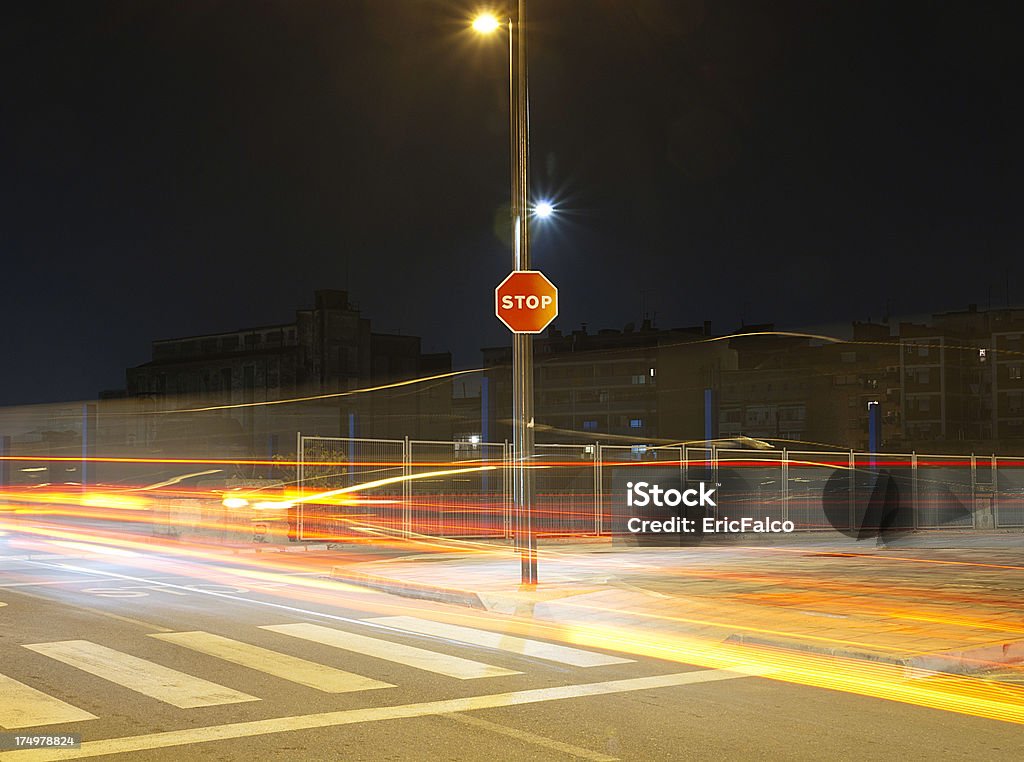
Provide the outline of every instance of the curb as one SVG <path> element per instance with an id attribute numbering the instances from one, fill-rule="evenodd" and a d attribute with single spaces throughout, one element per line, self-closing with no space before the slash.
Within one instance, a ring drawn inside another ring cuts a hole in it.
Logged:
<path id="1" fill-rule="evenodd" d="M 333 567 L 329 578 L 386 593 L 412 598 L 463 606 L 481 610 L 488 609 L 477 593 L 441 587 L 403 581 L 356 572 L 347 571 L 342 567 Z"/>
<path id="2" fill-rule="evenodd" d="M 289 546 L 272 543 L 255 543 L 243 546 L 232 546 L 226 545 L 218 546 L 226 550 L 230 550 L 234 555 L 241 554 L 266 553 L 287 553 L 291 554 L 314 551 L 323 551 L 331 549 L 327 544 L 293 546 Z"/>
<path id="3" fill-rule="evenodd" d="M 770 638 L 735 632 L 722 642 L 742 645 L 765 646 L 862 661 L 887 664 L 902 667 L 909 678 L 921 678 L 936 673 L 967 675 L 987 672 L 997 667 L 1024 663 L 1024 641 L 998 643 L 975 648 L 909 656 L 837 647 L 820 646 L 796 639 Z M 493 611 L 503 608 L 500 597 L 454 589 L 348 571 L 341 567 L 333 567 L 330 578 L 351 584 L 398 596 L 463 606 L 479 610 Z"/>
<path id="4" fill-rule="evenodd" d="M 1000 666 L 1008 666 L 1024 662 L 1024 641 L 1015 641 L 969 649 L 905 656 L 837 647 L 820 646 L 795 639 L 773 638 L 736 633 L 726 638 L 724 642 L 730 643 L 781 648 L 842 658 L 888 664 L 903 667 L 910 677 L 924 677 L 937 672 L 962 675 L 983 673 Z"/>

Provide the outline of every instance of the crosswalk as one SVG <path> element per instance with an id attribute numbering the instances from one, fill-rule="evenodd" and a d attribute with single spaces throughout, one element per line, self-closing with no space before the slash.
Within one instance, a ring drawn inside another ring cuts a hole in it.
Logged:
<path id="1" fill-rule="evenodd" d="M 152 634 L 151 637 L 178 645 L 277 677 L 328 693 L 337 693 L 395 687 L 391 684 L 250 644 L 237 641 L 214 634 L 199 631 L 193 632 Z"/>
<path id="2" fill-rule="evenodd" d="M 520 674 L 515 671 L 447 654 L 309 623 L 264 626 L 263 629 L 354 652 L 462 680 Z"/>
<path id="3" fill-rule="evenodd" d="M 139 693 L 180 708 L 193 708 L 260 700 L 257 698 L 113 649 L 84 640 L 58 642 L 27 645 L 26 648 Z"/>
<path id="4" fill-rule="evenodd" d="M 435 638 L 480 650 L 509 653 L 571 667 L 588 668 L 617 665 L 631 661 L 622 657 L 475 628 L 453 625 L 407 616 L 366 619 L 371 635 L 308 622 L 261 625 L 253 629 L 279 637 L 282 651 L 203 631 L 152 633 L 148 637 L 174 649 L 180 648 L 325 693 L 345 693 L 394 688 L 394 684 L 287 653 L 301 641 L 357 654 L 457 680 L 491 679 L 523 674 L 516 670 L 430 648 L 399 643 L 394 637 L 406 634 Z M 177 708 L 190 709 L 260 701 L 261 698 L 96 642 L 81 639 L 29 644 L 21 646 L 49 660 Z M 68 724 L 97 719 L 95 714 L 73 705 L 49 683 L 30 685 L 0 673 L 0 728 L 7 730 Z"/>
<path id="5" fill-rule="evenodd" d="M 628 663 L 629 659 L 508 635 L 504 633 L 477 629 L 406 616 L 394 616 L 370 619 L 369 622 L 392 627 L 420 634 L 434 636 L 535 658 L 542 659 L 577 667 L 589 667 Z"/>
<path id="6" fill-rule="evenodd" d="M 0 674 L 0 727 L 12 729 L 62 723 L 71 723 L 97 718 L 93 714 L 82 710 L 32 687 Z"/>

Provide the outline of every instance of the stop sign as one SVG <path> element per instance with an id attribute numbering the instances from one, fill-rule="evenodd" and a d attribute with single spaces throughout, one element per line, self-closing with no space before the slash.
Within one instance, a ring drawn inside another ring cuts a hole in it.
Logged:
<path id="1" fill-rule="evenodd" d="M 518 333 L 541 333 L 558 314 L 557 288 L 539 271 L 514 271 L 501 282 L 495 290 L 495 309 L 497 317 L 512 331 Z"/>

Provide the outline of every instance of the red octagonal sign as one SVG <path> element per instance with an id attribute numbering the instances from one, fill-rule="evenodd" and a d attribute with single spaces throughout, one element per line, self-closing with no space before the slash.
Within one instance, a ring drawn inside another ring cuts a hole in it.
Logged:
<path id="1" fill-rule="evenodd" d="M 513 332 L 534 334 L 542 332 L 558 314 L 557 288 L 539 271 L 514 271 L 503 280 L 495 290 L 495 309 L 497 317 Z"/>

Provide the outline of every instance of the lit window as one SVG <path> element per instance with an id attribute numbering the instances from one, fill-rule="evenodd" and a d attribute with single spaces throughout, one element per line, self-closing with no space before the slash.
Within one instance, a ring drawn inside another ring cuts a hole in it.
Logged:
<path id="1" fill-rule="evenodd" d="M 597 428 L 597 420 L 584 420 L 583 423 L 583 429 L 586 431 L 595 431 Z"/>
<path id="2" fill-rule="evenodd" d="M 630 428 L 638 429 L 643 427 L 643 420 L 638 418 L 630 420 Z"/>

